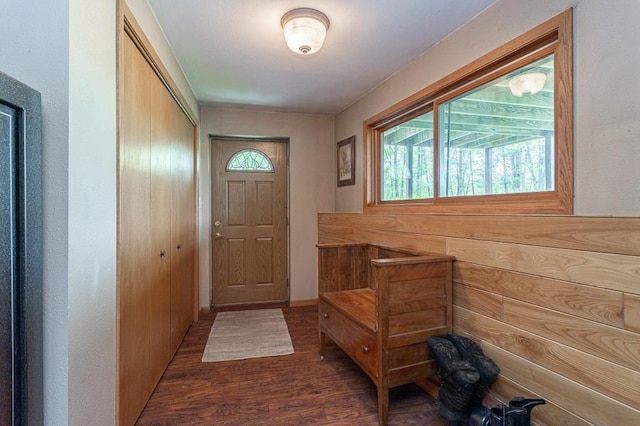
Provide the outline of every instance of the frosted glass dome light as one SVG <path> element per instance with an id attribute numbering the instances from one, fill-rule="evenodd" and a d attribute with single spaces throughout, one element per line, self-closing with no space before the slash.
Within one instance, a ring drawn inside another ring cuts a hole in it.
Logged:
<path id="1" fill-rule="evenodd" d="M 281 22 L 286 42 L 288 46 L 293 52 L 304 55 L 316 53 L 323 45 L 327 30 L 329 27 L 329 19 L 322 12 L 309 8 L 298 8 L 289 11 L 283 15 Z"/>
<path id="2" fill-rule="evenodd" d="M 526 72 L 518 75 L 510 79 L 508 82 L 509 87 L 513 95 L 520 97 L 524 94 L 534 94 L 538 92 L 543 88 L 547 78 L 546 74 L 541 72 Z"/>

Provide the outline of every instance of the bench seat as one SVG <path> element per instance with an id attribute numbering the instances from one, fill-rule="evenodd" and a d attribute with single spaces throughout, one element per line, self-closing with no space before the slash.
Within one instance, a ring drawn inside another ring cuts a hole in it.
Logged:
<path id="1" fill-rule="evenodd" d="M 388 415 L 388 400 L 389 388 L 413 382 L 421 384 L 437 373 L 436 364 L 429 355 L 426 340 L 433 336 L 443 336 L 452 331 L 452 265 L 454 257 L 371 243 L 319 245 L 319 329 L 321 358 L 324 359 L 325 338 L 329 337 L 363 369 L 376 385 L 378 390 L 378 415 L 380 424 L 386 424 Z"/>

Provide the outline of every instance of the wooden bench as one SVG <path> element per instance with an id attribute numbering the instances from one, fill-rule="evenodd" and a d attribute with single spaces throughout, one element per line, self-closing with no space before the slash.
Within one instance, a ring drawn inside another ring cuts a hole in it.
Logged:
<path id="1" fill-rule="evenodd" d="M 379 423 L 384 425 L 387 421 L 389 388 L 413 382 L 423 386 L 427 379 L 436 375 L 437 367 L 429 355 L 426 340 L 432 336 L 442 336 L 452 331 L 452 262 L 454 258 L 450 256 L 418 252 L 413 250 L 370 243 L 354 243 L 350 244 L 318 244 L 319 280 L 319 313 L 320 355 L 323 360 L 327 335 L 360 366 L 377 386 Z"/>

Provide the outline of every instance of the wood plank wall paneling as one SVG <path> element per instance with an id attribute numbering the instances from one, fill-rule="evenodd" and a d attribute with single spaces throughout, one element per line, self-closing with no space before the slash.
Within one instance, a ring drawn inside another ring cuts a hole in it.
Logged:
<path id="1" fill-rule="evenodd" d="M 455 256 L 457 260 L 558 279 L 626 292 L 640 293 L 640 287 L 638 279 L 640 275 L 640 264 L 637 256 L 621 255 L 614 254 L 551 248 L 520 244 L 501 243 L 454 238 L 447 239 L 447 254 Z"/>
<path id="2" fill-rule="evenodd" d="M 571 380 L 584 384 L 612 398 L 620 400 L 635 408 L 640 409 L 640 372 L 632 370 L 575 349 L 504 323 L 456 306 L 454 313 L 457 323 L 457 332 L 471 336 L 475 336 L 507 350 L 513 354 L 532 361 L 549 370 L 562 374 Z"/>
<path id="3" fill-rule="evenodd" d="M 461 261 L 457 261 L 454 266 L 454 282 L 488 292 L 492 294 L 508 297 L 588 319 L 619 327 L 623 327 L 623 307 L 622 292 L 605 289 L 537 276 L 519 273 L 501 269 L 493 268 Z"/>
<path id="4" fill-rule="evenodd" d="M 593 424 L 561 408 L 555 404 L 547 400 L 544 406 L 535 409 L 535 418 L 538 424 L 551 425 L 576 426 L 593 426 Z M 533 398 L 541 398 L 541 396 L 532 391 L 521 386 L 509 379 L 503 376 L 501 376 L 499 381 L 494 384 L 491 389 L 492 394 L 487 397 L 484 402 L 486 406 L 494 406 L 503 401 L 507 402 L 512 399 L 513 395 L 527 395 Z"/>
<path id="5" fill-rule="evenodd" d="M 517 395 L 545 398 L 547 404 L 534 410 L 534 421 L 540 425 L 640 424 L 640 218 L 573 217 L 540 216 L 412 214 L 397 215 L 339 214 L 320 214 L 318 218 L 318 242 L 356 241 L 403 245 L 419 250 L 445 253 L 456 257 L 454 264 L 454 332 L 466 335 L 481 343 L 486 353 L 498 363 L 502 372 L 486 401 L 507 401 Z"/>
<path id="6" fill-rule="evenodd" d="M 427 222 L 418 215 L 398 215 L 396 222 L 398 231 L 430 235 L 438 235 L 490 241 L 520 243 L 524 241 L 531 245 L 635 255 L 640 255 L 640 218 L 621 218 L 581 217 L 579 221 L 570 216 L 501 216 L 495 221 L 496 216 L 474 215 L 433 215 Z M 527 226 L 523 228 L 523 220 L 527 222 Z"/>
<path id="7" fill-rule="evenodd" d="M 624 325 L 625 329 L 636 332 L 640 333 L 640 296 L 629 294 L 624 294 Z"/>
<path id="8" fill-rule="evenodd" d="M 596 425 L 628 425 L 637 424 L 635 420 L 639 419 L 640 412 L 613 399 L 604 396 L 581 384 L 571 381 L 556 373 L 543 368 L 534 363 L 515 356 L 503 349 L 485 342 L 482 346 L 485 354 L 491 358 L 498 364 L 505 375 L 520 383 L 525 382 L 529 384 L 528 389 L 541 395 L 553 401 L 558 405 L 570 409 L 579 416 Z M 565 424 L 562 420 L 559 424 Z"/>

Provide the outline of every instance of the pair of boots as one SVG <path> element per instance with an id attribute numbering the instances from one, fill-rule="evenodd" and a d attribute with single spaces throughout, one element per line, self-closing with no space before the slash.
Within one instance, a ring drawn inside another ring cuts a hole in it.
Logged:
<path id="1" fill-rule="evenodd" d="M 498 367 L 490 358 L 486 357 L 478 344 L 468 338 L 454 334 L 448 334 L 445 338 L 433 337 L 428 339 L 427 343 L 431 354 L 438 364 L 441 383 L 438 394 L 437 405 L 439 413 L 451 422 L 462 422 L 467 419 L 470 411 L 473 407 L 480 406 L 489 387 L 495 382 L 500 371 Z"/>

